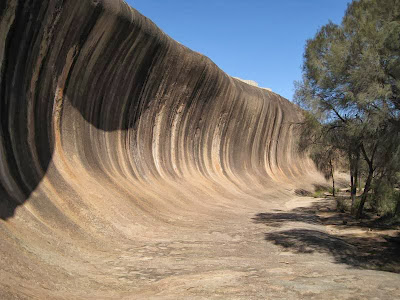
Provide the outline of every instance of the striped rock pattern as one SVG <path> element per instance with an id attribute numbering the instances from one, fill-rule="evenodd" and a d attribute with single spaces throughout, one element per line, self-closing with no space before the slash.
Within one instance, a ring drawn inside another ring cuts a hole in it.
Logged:
<path id="1" fill-rule="evenodd" d="M 296 125 L 302 113 L 293 104 L 274 93 L 248 85 L 225 74 L 210 59 L 192 51 L 168 37 L 149 20 L 120 0 L 3 0 L 0 4 L 0 176 L 0 296 L 14 295 L 58 298 L 64 290 L 74 297 L 83 296 L 77 291 L 90 290 L 104 291 L 111 290 L 129 291 L 135 283 L 114 281 L 118 277 L 107 264 L 122 259 L 132 241 L 144 243 L 168 235 L 190 234 L 204 222 L 229 218 L 239 207 L 246 208 L 288 197 L 313 169 L 309 161 L 296 152 Z"/>

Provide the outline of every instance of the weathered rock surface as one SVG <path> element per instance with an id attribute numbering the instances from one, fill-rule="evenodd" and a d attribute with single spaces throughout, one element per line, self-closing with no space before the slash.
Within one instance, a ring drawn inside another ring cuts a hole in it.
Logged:
<path id="1" fill-rule="evenodd" d="M 104 201 L 112 212 L 113 202 L 106 199 L 113 195 L 136 213 L 143 215 L 153 212 L 157 205 L 157 216 L 171 205 L 164 201 L 157 203 L 159 197 L 147 196 L 156 184 L 163 186 L 165 180 L 194 182 L 204 181 L 206 187 L 229 184 L 238 189 L 261 183 L 290 181 L 304 169 L 297 155 L 293 138 L 294 123 L 299 119 L 299 111 L 291 103 L 275 94 L 251 87 L 228 76 L 207 58 L 184 47 L 167 36 L 150 21 L 121 1 L 18 1 L 8 0 L 1 6 L 1 145 L 1 218 L 6 219 L 13 216 L 15 208 L 29 199 L 30 216 L 34 210 L 47 220 L 50 216 L 56 222 L 60 221 L 56 214 L 64 215 L 70 210 L 79 218 L 93 214 L 86 206 L 86 196 L 90 202 Z M 163 199 L 169 196 L 157 189 Z"/>
<path id="2" fill-rule="evenodd" d="M 252 223 L 251 218 L 269 207 L 279 208 L 291 197 L 295 188 L 306 185 L 314 171 L 310 162 L 296 152 L 296 126 L 301 114 L 294 105 L 276 94 L 248 85 L 225 74 L 209 59 L 184 47 L 167 36 L 149 20 L 120 0 L 2 0 L 0 7 L 0 299 L 85 299 L 171 297 L 179 296 L 208 298 L 213 295 L 231 295 L 239 298 L 262 297 L 280 292 L 279 288 L 258 287 L 269 274 L 260 272 L 261 262 L 278 263 L 272 254 L 275 250 L 264 249 L 263 229 Z"/>
<path id="3" fill-rule="evenodd" d="M 232 77 L 246 83 L 252 86 L 259 87 L 262 89 L 270 91 L 273 91 L 270 88 L 260 87 L 258 83 L 256 81 L 250 80 L 245 80 L 238 77 Z"/>

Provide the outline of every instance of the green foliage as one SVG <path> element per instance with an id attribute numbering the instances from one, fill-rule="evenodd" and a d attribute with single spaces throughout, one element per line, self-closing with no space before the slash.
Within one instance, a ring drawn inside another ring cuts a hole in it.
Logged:
<path id="1" fill-rule="evenodd" d="M 400 193 L 399 189 L 395 187 L 392 183 L 387 180 L 381 180 L 374 183 L 373 192 L 369 197 L 369 203 L 372 209 L 378 213 L 378 214 L 383 216 L 388 215 L 395 215 L 397 206 L 400 199 Z"/>
<path id="2" fill-rule="evenodd" d="M 307 41 L 304 57 L 303 80 L 295 83 L 296 88 L 295 101 L 307 111 L 304 124 L 309 127 L 300 138 L 300 148 L 307 149 L 318 167 L 328 179 L 332 164 L 329 164 L 340 156 L 348 156 L 351 176 L 362 175 L 365 183 L 363 196 L 360 201 L 359 216 L 372 188 L 377 203 L 389 203 L 393 197 L 388 195 L 394 191 L 393 175 L 400 171 L 400 38 L 400 0 L 358 0 L 350 4 L 340 25 L 329 23 L 321 28 L 313 39 Z M 379 185 L 377 181 L 389 183 L 385 189 Z M 360 156 L 365 161 L 360 163 Z"/>
<path id="3" fill-rule="evenodd" d="M 333 194 L 333 189 L 334 188 L 323 185 L 317 185 L 315 188 L 314 193 L 313 191 L 312 197 L 317 198 L 321 198 L 325 197 L 327 193 L 329 194 Z M 339 188 L 338 190 L 336 187 L 335 192 L 339 192 Z"/>
<path id="4" fill-rule="evenodd" d="M 346 203 L 345 199 L 343 197 L 339 197 L 337 198 L 336 199 L 336 207 L 337 211 L 344 213 L 345 212 L 349 210 L 347 209 L 349 209 L 347 204 Z"/>
<path id="5" fill-rule="evenodd" d="M 316 191 L 311 195 L 315 198 L 324 198 L 325 196 L 325 192 L 320 190 Z"/>

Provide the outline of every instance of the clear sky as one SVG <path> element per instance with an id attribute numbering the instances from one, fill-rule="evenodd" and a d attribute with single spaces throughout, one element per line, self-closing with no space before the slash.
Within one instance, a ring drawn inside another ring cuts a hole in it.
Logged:
<path id="1" fill-rule="evenodd" d="M 244 1 L 234 0 L 203 0 L 199 1 L 175 0 L 126 0 L 130 5 L 149 18 L 171 37 L 188 47 L 207 56 L 229 75 L 258 82 L 260 86 L 270 88 L 275 92 L 291 100 L 294 92 L 293 81 L 301 79 L 301 68 L 305 43 L 308 38 L 312 38 L 320 27 L 324 25 L 330 20 L 339 24 L 350 0 L 248 0 Z"/>

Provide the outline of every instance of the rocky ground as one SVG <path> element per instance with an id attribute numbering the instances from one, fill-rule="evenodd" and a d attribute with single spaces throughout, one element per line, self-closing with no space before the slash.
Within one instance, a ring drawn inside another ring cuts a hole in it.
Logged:
<path id="1" fill-rule="evenodd" d="M 373 229 L 357 224 L 346 223 L 346 215 L 335 212 L 335 200 L 304 197 L 290 200 L 281 208 L 248 215 L 244 218 L 224 224 L 212 224 L 208 232 L 204 232 L 201 236 L 191 236 L 186 239 L 161 241 L 143 248 L 137 252 L 143 264 L 140 272 L 134 274 L 141 282 L 138 288 L 138 295 L 145 297 L 208 299 L 383 299 L 400 299 L 400 264 L 398 231 L 392 230 Z"/>
<path id="2" fill-rule="evenodd" d="M 20 278 L 2 277 L 0 299 L 41 299 L 42 295 L 56 299 L 400 299 L 400 283 L 399 230 L 372 228 L 367 224 L 353 221 L 345 214 L 336 212 L 334 199 L 317 199 L 309 197 L 295 197 L 287 202 L 266 202 L 265 207 L 252 208 L 234 212 L 227 210 L 227 217 L 215 218 L 194 219 L 191 227 L 181 228 L 170 226 L 166 232 L 144 238 L 113 247 L 113 243 L 93 251 L 79 253 L 79 263 L 74 264 L 74 257 L 66 257 L 64 266 L 63 255 L 59 252 L 53 263 L 69 270 L 70 275 L 61 273 L 51 279 L 44 277 L 29 278 L 27 274 Z M 48 261 L 52 261 L 50 254 L 41 253 Z"/>

